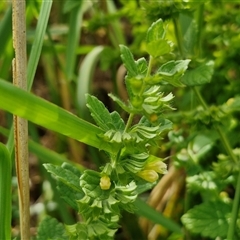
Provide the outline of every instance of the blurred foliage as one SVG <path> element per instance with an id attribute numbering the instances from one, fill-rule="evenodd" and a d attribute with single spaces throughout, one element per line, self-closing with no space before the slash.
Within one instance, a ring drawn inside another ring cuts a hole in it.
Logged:
<path id="1" fill-rule="evenodd" d="M 212 208 L 206 218 L 210 219 L 213 209 L 222 210 L 219 218 L 214 215 L 214 219 L 228 224 L 237 187 L 237 178 L 239 171 L 240 119 L 240 72 L 238 64 L 240 56 L 240 17 L 239 13 L 240 5 L 238 1 L 176 1 L 172 0 L 146 1 L 128 0 L 108 1 L 82 1 L 83 4 L 67 1 L 54 1 L 43 46 L 41 58 L 35 75 L 32 92 L 64 108 L 89 120 L 89 116 L 84 111 L 77 99 L 86 93 L 92 93 L 102 100 L 110 111 L 120 109 L 106 94 L 111 92 L 120 96 L 125 101 L 126 92 L 124 81 L 125 70 L 121 66 L 121 62 L 119 44 L 126 44 L 136 57 L 144 56 L 147 45 L 145 37 L 147 30 L 152 23 L 160 18 L 164 20 L 167 38 L 172 41 L 174 52 L 156 60 L 155 66 L 171 60 L 177 61 L 183 58 L 191 58 L 189 71 L 182 81 L 189 87 L 172 87 L 165 85 L 165 92 L 173 92 L 175 96 L 171 106 L 177 109 L 172 113 L 165 113 L 165 117 L 173 121 L 173 129 L 164 140 L 159 140 L 160 149 L 152 146 L 151 151 L 163 158 L 168 157 L 168 165 L 184 171 L 171 179 L 173 185 L 163 185 L 171 191 L 176 193 L 175 200 L 167 194 L 160 199 L 161 190 L 145 193 L 142 198 L 147 199 L 150 205 L 186 227 L 185 236 L 189 239 L 213 239 L 217 237 L 226 237 L 227 226 L 219 235 L 210 228 L 201 237 L 202 229 L 198 226 L 190 223 L 197 219 L 199 211 L 203 213 Z M 60 221 L 72 224 L 77 218 L 74 212 L 60 199 L 54 183 L 41 165 L 48 160 L 41 159 L 40 153 L 30 157 L 32 217 L 33 237 L 36 233 L 36 227 L 47 213 Z M 29 129 L 31 138 L 36 142 L 71 160 L 88 168 L 95 169 L 106 161 L 106 156 L 92 148 L 30 123 Z M 0 34 L 1 38 L 0 53 L 0 77 L 11 82 L 11 63 L 13 55 L 11 35 L 11 4 L 7 1 L 0 1 Z M 116 235 L 116 239 L 141 239 L 149 237 L 155 232 L 154 239 L 183 239 L 183 235 L 168 234 L 167 230 L 134 217 L 135 221 L 129 221 L 129 215 L 123 214 L 122 227 Z M 27 1 L 27 45 L 29 54 L 34 40 L 36 26 L 42 1 Z M 8 137 L 6 130 L 10 128 L 12 120 L 9 113 L 0 111 L 0 140 L 6 144 Z M 84 60 L 92 50 L 100 46 L 104 47 L 98 59 L 92 57 L 91 74 L 86 75 L 81 67 Z M 18 225 L 17 192 L 14 187 L 13 196 L 12 233 L 13 237 L 19 234 Z M 237 162 L 230 156 L 222 137 L 219 133 L 219 127 L 226 138 Z M 82 80 L 87 87 L 78 92 L 78 79 Z M 186 184 L 182 187 L 176 183 L 181 177 L 186 177 Z M 207 106 L 207 110 L 199 100 L 199 93 Z M 68 58 L 72 61 L 71 71 L 67 68 Z M 235 239 L 239 239 L 239 228 L 236 226 Z M 160 197 L 158 204 L 154 204 L 154 197 Z M 71 41 L 76 45 L 72 48 Z M 53 159 L 48 162 L 55 163 Z M 174 211 L 179 216 L 174 216 Z M 50 181 L 51 187 L 47 187 Z"/>

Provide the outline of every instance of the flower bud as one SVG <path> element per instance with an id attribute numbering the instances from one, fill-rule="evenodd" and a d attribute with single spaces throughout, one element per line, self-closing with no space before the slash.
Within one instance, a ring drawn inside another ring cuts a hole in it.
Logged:
<path id="1" fill-rule="evenodd" d="M 106 175 L 105 175 L 101 177 L 100 182 L 99 184 L 102 190 L 108 190 L 110 188 L 111 184 L 110 178 Z"/>
<path id="2" fill-rule="evenodd" d="M 158 179 L 158 175 L 156 171 L 152 170 L 145 170 L 138 172 L 137 175 L 138 176 L 149 182 L 154 182 Z"/>
<path id="3" fill-rule="evenodd" d="M 150 121 L 152 122 L 156 122 L 158 118 L 158 117 L 156 113 L 152 113 L 150 116 Z"/>
<path id="4" fill-rule="evenodd" d="M 147 163 L 144 168 L 144 169 L 149 170 L 153 170 L 159 173 L 160 174 L 166 174 L 168 172 L 167 169 L 167 165 L 163 162 L 161 160 L 157 160 L 157 161 Z"/>

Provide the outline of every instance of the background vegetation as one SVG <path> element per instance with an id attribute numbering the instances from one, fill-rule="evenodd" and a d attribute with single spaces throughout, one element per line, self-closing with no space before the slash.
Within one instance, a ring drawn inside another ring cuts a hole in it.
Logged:
<path id="1" fill-rule="evenodd" d="M 88 121 L 93 121 L 86 107 L 85 93 L 90 93 L 98 97 L 110 111 L 121 109 L 110 100 L 107 94 L 111 92 L 126 100 L 126 91 L 124 83 L 125 70 L 121 62 L 119 44 L 127 45 L 137 58 L 145 55 L 145 35 L 152 22 L 162 18 L 166 25 L 168 38 L 174 42 L 174 53 L 158 60 L 160 64 L 166 60 L 191 59 L 189 70 L 183 78 L 184 87 L 165 86 L 166 92 L 172 91 L 175 96 L 172 106 L 177 109 L 170 113 L 165 113 L 165 117 L 173 122 L 173 129 L 159 143 L 160 148 L 152 148 L 151 151 L 163 158 L 167 157 L 169 171 L 152 190 L 140 195 L 142 199 L 159 212 L 158 214 L 150 209 L 145 213 L 140 211 L 135 214 L 124 212 L 121 221 L 121 227 L 116 235 L 116 239 L 239 239 L 240 235 L 238 210 L 240 185 L 239 181 L 240 131 L 239 119 L 240 101 L 239 65 L 240 31 L 239 3 L 222 1 L 136 1 L 64 1 L 53 1 L 49 18 L 45 16 L 48 21 L 46 31 L 41 32 L 44 28 L 44 16 L 39 14 L 44 5 L 44 1 L 27 1 L 26 17 L 27 29 L 27 45 L 29 61 L 28 71 L 29 89 L 35 94 L 71 112 Z M 84 168 L 96 169 L 107 160 L 105 155 L 97 149 L 86 145 L 71 138 L 29 122 L 31 225 L 31 234 L 34 240 L 40 221 L 49 215 L 66 224 L 73 224 L 79 217 L 61 198 L 56 188 L 56 183 L 42 166 L 43 163 L 61 164 L 65 161 L 78 166 L 80 170 Z M 0 78 L 8 82 L 12 81 L 11 62 L 13 57 L 11 21 L 11 4 L 7 1 L 0 1 L 0 8 Z M 12 178 L 12 238 L 19 236 L 19 218 L 18 201 L 15 172 L 13 165 Z M 9 133 L 12 124 L 11 105 L 7 111 L 0 110 L 0 141 L 8 146 L 9 142 Z M 183 229 L 183 232 L 173 231 L 170 224 L 159 225 L 160 212 Z M 42 47 L 36 48 L 36 39 L 40 39 L 42 33 L 44 38 Z M 33 59 L 41 53 L 40 59 L 35 67 Z M 9 201 L 6 195 L 1 195 L 1 199 Z M 8 179 L 1 179 L 1 185 Z M 31 80 L 35 77 L 31 89 Z M 29 55 L 35 50 L 35 55 Z"/>

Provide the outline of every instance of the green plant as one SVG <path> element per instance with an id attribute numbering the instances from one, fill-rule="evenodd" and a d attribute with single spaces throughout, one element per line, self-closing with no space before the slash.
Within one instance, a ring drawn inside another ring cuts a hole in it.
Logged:
<path id="1" fill-rule="evenodd" d="M 171 43 L 165 37 L 166 32 L 162 20 L 160 20 L 152 24 L 148 31 L 146 41 L 147 45 L 146 49 L 150 56 L 150 60 L 148 66 L 145 58 L 141 58 L 135 61 L 131 52 L 126 46 L 120 46 L 122 60 L 127 70 L 126 83 L 130 101 L 126 104 L 114 95 L 108 94 L 123 109 L 130 115 L 126 124 L 116 111 L 110 113 L 98 99 L 90 95 L 87 95 L 87 105 L 93 118 L 101 130 L 102 134 L 98 134 L 98 138 L 110 146 L 111 150 L 106 152 L 110 162 L 100 168 L 100 172 L 89 170 L 85 170 L 82 174 L 76 171 L 65 164 L 61 167 L 50 164 L 44 164 L 45 168 L 56 177 L 60 192 L 64 194 L 64 198 L 75 210 L 79 212 L 82 218 L 82 222 L 67 227 L 68 235 L 73 239 L 112 239 L 118 228 L 118 223 L 122 210 L 133 212 L 134 208 L 133 204 L 140 192 L 150 187 L 146 182 L 155 183 L 158 178 L 158 174 L 165 174 L 167 171 L 167 167 L 163 160 L 149 153 L 149 146 L 158 145 L 158 140 L 162 137 L 162 133 L 171 128 L 171 123 L 162 117 L 165 109 L 172 109 L 169 103 L 173 98 L 172 94 L 165 95 L 161 90 L 161 85 L 163 81 L 170 83 L 177 86 L 181 84 L 179 80 L 182 76 L 187 68 L 189 60 L 175 61 L 171 61 L 164 64 L 155 72 L 152 72 L 153 60 L 170 52 L 171 50 Z M 138 123 L 132 124 L 133 120 L 135 116 L 141 117 Z M 41 229 L 39 234 L 41 237 Z"/>
<path id="2" fill-rule="evenodd" d="M 171 129 L 171 122 L 163 118 L 163 112 L 172 108 L 170 103 L 173 98 L 172 93 L 164 94 L 161 90 L 162 83 L 170 83 L 176 86 L 181 85 L 180 79 L 187 68 L 189 60 L 170 61 L 163 64 L 154 72 L 154 60 L 172 51 L 172 43 L 165 38 L 166 30 L 161 18 L 148 29 L 146 40 L 146 50 L 150 56 L 149 64 L 145 58 L 141 58 L 135 61 L 131 52 L 126 46 L 120 46 L 122 60 L 127 70 L 126 82 L 129 99 L 128 103 L 123 102 L 113 94 L 108 95 L 124 110 L 130 115 L 126 124 L 116 111 L 110 113 L 99 100 L 91 95 L 87 95 L 87 105 L 98 127 L 94 127 L 80 119 L 66 115 L 64 111 L 50 105 L 42 100 L 16 89 L 1 81 L 2 90 L 5 87 L 5 94 L 1 95 L 1 99 L 7 99 L 9 91 L 13 90 L 25 101 L 29 100 L 29 104 L 22 105 L 20 112 L 17 105 L 11 105 L 12 97 L 0 107 L 41 125 L 68 135 L 105 151 L 110 161 L 105 166 L 101 167 L 101 171 L 86 170 L 82 173 L 66 163 L 61 167 L 46 163 L 44 167 L 56 177 L 59 189 L 65 200 L 76 210 L 81 214 L 84 221 L 67 227 L 68 235 L 73 239 L 89 238 L 112 239 L 118 227 L 121 210 L 134 211 L 134 202 L 140 193 L 150 188 L 159 179 L 158 174 L 165 174 L 167 167 L 163 160 L 149 153 L 149 146 L 158 146 L 158 142 L 164 132 Z M 30 105 L 30 101 L 32 106 L 36 105 L 43 108 L 45 119 L 36 115 Z M 38 239 L 44 236 L 47 224 L 43 223 L 45 227 L 40 227 Z M 70 123 L 70 119 L 79 123 L 77 133 L 73 124 Z M 58 119 L 62 121 L 63 128 L 59 128 Z M 138 122 L 133 124 L 135 116 Z M 67 119 L 67 129 L 64 119 Z M 49 114 L 46 115 L 46 108 Z"/>
<path id="3" fill-rule="evenodd" d="M 10 71 L 13 54 L 11 39 L 11 6 L 7 1 L 0 2 L 0 31 L 1 35 L 0 58 L 1 71 L 0 92 L 0 108 L 7 111 L 0 111 L 0 138 L 7 146 L 1 145 L 0 213 L 1 211 L 0 238 L 11 238 L 11 222 L 13 238 L 19 235 L 17 196 L 15 185 L 13 154 L 13 132 L 9 130 L 12 123 L 9 112 L 29 120 L 29 151 L 37 156 L 38 162 L 31 163 L 30 181 L 33 188 L 30 193 L 32 210 L 40 203 L 43 209 L 35 215 L 31 215 L 31 229 L 38 228 L 38 239 L 57 238 L 61 239 L 76 238 L 77 233 L 83 236 L 88 230 L 94 236 L 93 229 L 97 229 L 98 235 L 111 234 L 122 225 L 114 239 L 185 239 L 189 240 L 210 239 L 226 239 L 231 240 L 239 238 L 239 130 L 239 71 L 237 62 L 239 58 L 239 3 L 219 1 L 113 1 L 92 1 L 75 2 L 68 0 L 56 3 L 51 1 L 26 1 L 27 43 L 29 58 L 27 73 L 28 89 L 46 96 L 51 103 L 17 88 L 6 82 L 12 79 Z M 144 180 L 149 161 L 161 156 L 160 160 L 167 158 L 168 172 L 153 183 Z M 127 91 L 121 78 L 115 73 L 122 69 L 120 55 L 128 72 L 125 80 Z M 92 218 L 105 210 L 103 223 Z M 92 119 L 85 117 L 89 109 L 97 126 L 91 124 Z M 95 191 L 89 191 L 88 181 L 96 186 Z M 52 150 L 41 145 L 47 140 Z M 127 205 L 119 203 L 127 199 L 132 203 Z M 115 93 L 108 95 L 114 100 L 110 102 L 105 92 Z M 187 70 L 182 77 L 180 72 L 187 66 Z M 123 189 L 131 183 L 132 189 Z M 109 223 L 110 218 L 120 221 Z M 87 209 L 82 214 L 80 206 Z M 11 196 L 11 172 L 13 192 Z M 157 39 L 149 41 L 154 34 Z M 91 222 L 88 229 L 85 221 Z M 86 170 L 89 166 L 96 171 Z M 75 112 L 80 118 L 68 112 Z M 55 203 L 52 209 L 48 203 Z M 88 203 L 96 204 L 89 208 Z M 157 90 L 163 92 L 156 96 Z M 41 179 L 35 184 L 34 179 Z M 156 100 L 161 107 L 155 105 Z M 109 208 L 108 199 L 112 204 Z M 152 27 L 147 30 L 154 20 Z M 50 174 L 41 165 L 46 167 Z"/>

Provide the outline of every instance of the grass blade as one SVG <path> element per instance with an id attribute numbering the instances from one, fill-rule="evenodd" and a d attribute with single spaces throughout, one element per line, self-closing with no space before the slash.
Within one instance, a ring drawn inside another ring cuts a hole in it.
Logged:
<path id="1" fill-rule="evenodd" d="M 136 214 L 137 214 L 150 220 L 153 222 L 161 225 L 167 229 L 173 232 L 178 233 L 182 233 L 181 227 L 170 219 L 168 218 L 167 218 L 160 213 L 158 212 L 143 201 L 142 200 L 138 198 L 134 203 L 134 204 L 137 209 Z"/>
<path id="2" fill-rule="evenodd" d="M 83 112 L 82 117 L 84 114 L 86 103 L 85 94 L 90 92 L 89 90 L 92 80 L 95 67 L 100 57 L 100 55 L 104 49 L 104 47 L 102 46 L 97 46 L 86 56 L 80 67 L 77 82 L 77 102 L 79 107 L 81 111 L 79 112 Z"/>
<path id="3" fill-rule="evenodd" d="M 101 129 L 90 123 L 83 120 L 63 109 L 45 100 L 35 96 L 32 94 L 13 86 L 13 85 L 3 80 L 0 80 L 0 108 L 7 111 L 24 118 L 34 123 L 46 128 L 57 132 L 94 147 L 111 152 L 115 150 L 107 144 L 103 142 L 98 136 L 98 134 L 102 133 Z"/>
<path id="4" fill-rule="evenodd" d="M 78 5 L 71 10 L 70 16 L 69 29 L 67 45 L 66 50 L 66 74 L 68 81 L 72 80 L 75 65 L 76 59 L 76 50 L 80 37 L 80 32 L 83 14 L 84 13 L 82 9 L 83 1 L 80 1 Z"/>
<path id="5" fill-rule="evenodd" d="M 11 217 L 12 211 L 11 204 L 12 200 L 11 185 L 11 175 L 12 169 L 10 155 L 6 147 L 1 142 L 0 145 L 0 197 L 0 228 L 0 239 L 11 239 Z"/>
<path id="6" fill-rule="evenodd" d="M 48 149 L 37 143 L 31 140 L 29 140 L 29 148 L 30 152 L 34 153 L 41 161 L 41 163 L 49 163 L 60 166 L 62 164 L 66 162 L 73 165 L 78 169 L 82 172 L 85 168 L 81 165 L 77 164 L 72 161 L 69 160 L 65 157 L 63 155 L 59 154 L 52 150 Z"/>
<path id="7" fill-rule="evenodd" d="M 11 28 L 12 30 L 12 18 L 11 20 L 12 14 L 12 8 L 13 7 L 9 6 L 3 18 L 0 23 L 0 34 L 1 38 L 0 51 L 0 55 L 4 54 L 5 53 L 5 49 L 8 42 L 12 35 Z"/>
<path id="8" fill-rule="evenodd" d="M 45 34 L 49 17 L 52 4 L 52 0 L 47 0 L 49 1 L 42 1 L 42 3 L 39 16 L 39 20 L 37 24 L 34 41 L 32 46 L 27 69 L 27 86 L 28 91 L 31 89 L 36 70 L 39 60 L 41 52 Z"/>

